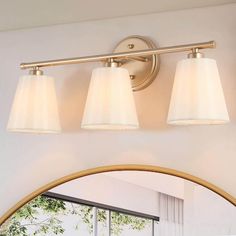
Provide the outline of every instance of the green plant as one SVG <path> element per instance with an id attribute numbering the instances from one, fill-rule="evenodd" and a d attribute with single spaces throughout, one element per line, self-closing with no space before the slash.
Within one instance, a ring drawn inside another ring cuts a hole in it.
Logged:
<path id="1" fill-rule="evenodd" d="M 57 217 L 57 213 L 62 213 L 66 211 L 65 204 L 63 201 L 50 198 L 42 196 L 39 196 L 21 208 L 6 222 L 1 226 L 0 231 L 0 236 L 30 236 L 29 231 L 31 231 L 31 235 L 45 235 L 49 233 L 54 233 L 55 235 L 62 234 L 64 230 L 61 225 L 61 221 Z M 38 218 L 39 215 L 43 215 L 45 218 Z"/>

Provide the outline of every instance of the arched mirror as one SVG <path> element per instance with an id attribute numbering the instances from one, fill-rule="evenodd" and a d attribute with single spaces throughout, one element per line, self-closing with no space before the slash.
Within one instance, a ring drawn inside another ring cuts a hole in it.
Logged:
<path id="1" fill-rule="evenodd" d="M 75 179 L 57 186 L 39 195 L 20 208 L 0 226 L 0 236 L 54 236 L 58 235 L 67 236 L 181 236 L 231 236 L 236 235 L 236 206 L 221 196 L 205 187 L 196 183 L 176 176 L 148 171 L 132 170 L 125 170 L 121 171 L 111 171 L 94 174 Z"/>

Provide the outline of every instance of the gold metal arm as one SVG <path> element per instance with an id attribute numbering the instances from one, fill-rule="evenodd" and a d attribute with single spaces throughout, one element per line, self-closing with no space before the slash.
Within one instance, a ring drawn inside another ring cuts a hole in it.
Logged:
<path id="1" fill-rule="evenodd" d="M 129 58 L 132 60 L 136 59 L 145 61 L 149 59 L 144 58 L 145 56 L 156 55 L 164 54 L 168 53 L 172 53 L 188 51 L 193 51 L 194 49 L 198 49 L 215 48 L 215 41 L 208 41 L 210 42 L 205 42 L 199 43 L 189 44 L 173 46 L 159 48 L 149 49 L 145 50 L 131 51 L 116 53 L 105 54 L 80 57 L 62 59 L 43 61 L 34 62 L 26 63 L 22 63 L 20 66 L 21 69 L 37 68 L 64 65 L 73 64 L 90 62 L 101 61 L 105 61 L 109 59 L 119 60 L 120 59 L 125 59 Z"/>
<path id="2" fill-rule="evenodd" d="M 215 42 L 213 41 L 189 44 L 180 45 L 164 47 L 159 48 L 152 40 L 147 37 L 135 35 L 122 39 L 117 45 L 112 53 L 79 57 L 52 60 L 23 63 L 20 66 L 21 69 L 30 69 L 30 75 L 42 75 L 43 73 L 42 68 L 44 67 L 65 65 L 99 61 L 105 63 L 106 66 L 117 66 L 122 67 L 128 70 L 130 75 L 132 85 L 134 92 L 145 88 L 153 82 L 157 76 L 160 66 L 160 60 L 159 55 L 162 54 L 189 51 L 188 58 L 199 58 L 204 56 L 199 50 L 209 48 L 215 48 Z"/>

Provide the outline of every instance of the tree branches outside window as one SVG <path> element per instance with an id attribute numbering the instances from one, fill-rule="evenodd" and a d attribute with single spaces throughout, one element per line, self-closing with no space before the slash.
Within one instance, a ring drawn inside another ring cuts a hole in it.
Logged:
<path id="1" fill-rule="evenodd" d="M 63 217 L 69 217 L 76 216 L 77 222 L 74 226 L 75 230 L 79 230 L 82 221 L 87 226 L 87 230 L 92 236 L 93 228 L 93 207 L 75 203 L 71 203 L 61 200 L 51 198 L 44 196 L 39 196 L 21 208 L 7 221 L 0 227 L 0 236 L 35 236 L 58 235 L 62 235 L 66 232 L 62 221 Z M 113 211 L 111 214 L 111 231 L 113 236 L 120 236 L 124 229 L 125 226 L 133 230 L 142 231 L 147 225 L 151 224 L 151 220 L 143 218 L 128 215 Z M 99 209 L 97 213 L 97 221 L 105 227 L 107 222 L 107 217 L 106 210 Z"/>

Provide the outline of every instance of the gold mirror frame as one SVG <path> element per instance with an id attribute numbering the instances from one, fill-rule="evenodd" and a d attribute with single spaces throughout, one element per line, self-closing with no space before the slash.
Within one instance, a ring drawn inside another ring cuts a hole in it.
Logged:
<path id="1" fill-rule="evenodd" d="M 176 170 L 157 166 L 145 165 L 134 165 L 131 164 L 127 165 L 117 165 L 105 166 L 84 170 L 74 173 L 58 179 L 38 189 L 27 196 L 20 201 L 5 213 L 0 219 L 0 226 L 19 209 L 24 205 L 39 195 L 57 186 L 76 179 L 87 176 L 106 172 L 117 171 L 146 171 L 160 173 L 182 178 L 203 186 L 214 192 L 222 197 L 231 203 L 236 207 L 236 198 L 231 195 L 223 190 L 212 184 L 202 179 L 186 173 Z"/>

